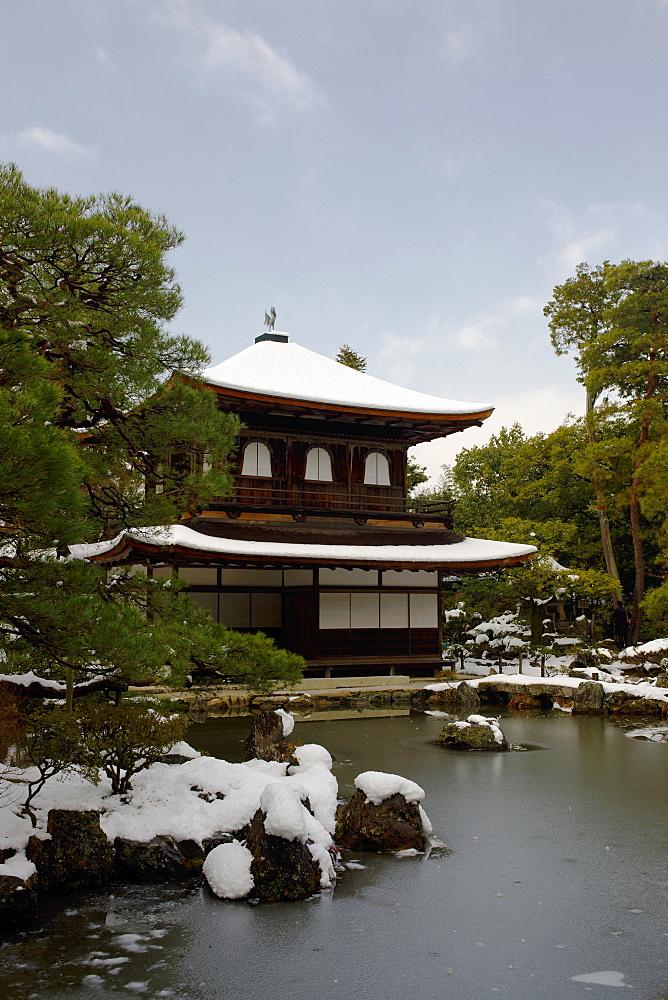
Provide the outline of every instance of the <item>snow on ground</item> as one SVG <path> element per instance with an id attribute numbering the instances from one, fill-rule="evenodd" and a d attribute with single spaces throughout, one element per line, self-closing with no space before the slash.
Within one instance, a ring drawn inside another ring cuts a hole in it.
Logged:
<path id="1" fill-rule="evenodd" d="M 472 687 L 476 688 L 504 680 L 518 686 L 526 686 L 538 683 L 544 686 L 577 688 L 583 681 L 583 677 L 571 677 L 566 674 L 558 674 L 550 676 L 540 677 L 540 668 L 534 668 L 531 673 L 525 671 L 521 674 L 514 672 L 507 665 L 502 675 L 495 674 L 478 677 L 468 677 L 466 683 Z M 630 695 L 668 703 L 668 689 L 656 687 L 654 681 L 624 681 L 616 680 L 613 675 L 598 669 L 599 679 L 605 693 L 624 692 Z M 435 692 L 457 687 L 462 679 L 456 679 L 452 681 L 435 682 L 425 686 L 425 690 Z M 469 664 L 465 662 L 465 672 L 474 673 L 469 668 Z M 490 664 L 488 660 L 485 667 L 488 671 Z M 583 674 L 592 673 L 583 670 Z M 608 676 L 612 680 L 604 680 Z"/>
<path id="2" fill-rule="evenodd" d="M 88 809 L 99 810 L 101 827 L 111 842 L 117 837 L 146 842 L 158 835 L 170 835 L 177 841 L 191 839 L 198 843 L 218 832 L 234 833 L 249 823 L 259 807 L 267 813 L 268 831 L 304 841 L 323 864 L 323 880 L 328 885 L 334 876 L 327 850 L 332 844 L 338 791 L 336 779 L 331 773 L 331 756 L 324 748 L 313 745 L 299 748 L 299 764 L 288 769 L 287 764 L 254 760 L 239 764 L 200 755 L 185 743 L 180 743 L 173 750 L 192 759 L 179 765 L 157 763 L 133 777 L 133 792 L 127 797 L 112 796 L 109 780 L 104 777 L 96 787 L 77 772 L 50 779 L 32 802 L 39 823 L 34 831 L 29 818 L 16 815 L 16 802 L 0 803 L 0 848 L 17 848 L 18 854 L 0 865 L 0 874 L 27 878 L 36 868 L 24 857 L 28 839 L 33 833 L 45 839 L 48 810 L 52 808 Z M 302 803 L 308 797 L 315 815 L 311 814 Z M 25 771 L 26 777 L 36 777 L 37 771 Z"/>
<path id="3" fill-rule="evenodd" d="M 620 657 L 623 660 L 633 660 L 642 659 L 648 655 L 658 653 L 666 653 L 668 656 L 668 638 L 659 638 L 637 646 L 631 646 L 626 648 L 621 652 Z"/>

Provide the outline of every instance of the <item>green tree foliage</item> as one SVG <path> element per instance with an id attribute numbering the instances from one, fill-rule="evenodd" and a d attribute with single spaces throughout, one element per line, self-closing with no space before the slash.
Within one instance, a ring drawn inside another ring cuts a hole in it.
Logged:
<path id="1" fill-rule="evenodd" d="M 23 768 L 33 768 L 32 776 L 26 785 L 27 792 L 21 812 L 30 817 L 33 827 L 37 826 L 37 820 L 32 807 L 32 801 L 50 778 L 76 769 L 80 753 L 81 739 L 80 728 L 73 714 L 58 708 L 40 708 L 31 713 L 25 720 L 25 727 L 16 753 L 16 763 Z M 96 776 L 94 772 L 89 772 L 90 777 Z M 4 780 L 9 776 L 3 775 Z"/>
<path id="2" fill-rule="evenodd" d="M 101 769 L 111 781 L 112 794 L 123 795 L 132 789 L 131 779 L 137 773 L 153 764 L 183 737 L 190 721 L 185 717 L 126 701 L 117 707 L 103 702 L 91 701 L 76 713 L 76 723 L 80 733 L 80 745 L 75 757 L 89 775 Z"/>
<path id="3" fill-rule="evenodd" d="M 631 632 L 632 640 L 639 636 L 646 583 L 647 549 L 666 524 L 665 471 L 668 401 L 668 263 L 624 261 L 616 265 L 606 262 L 591 271 L 585 263 L 579 266 L 575 277 L 555 289 L 553 299 L 546 308 L 556 352 L 573 351 L 579 371 L 579 379 L 587 391 L 589 441 L 584 453 L 597 494 L 598 505 L 606 514 L 610 491 L 610 463 L 615 461 L 625 480 L 617 495 L 623 505 L 633 548 L 634 574 L 634 615 Z M 609 432 L 611 425 L 617 432 L 611 437 Z"/>
<path id="4" fill-rule="evenodd" d="M 456 527 L 460 533 L 536 545 L 565 565 L 603 567 L 599 555 L 596 520 L 589 483 L 575 473 L 574 463 L 586 437 L 581 425 L 571 422 L 549 435 L 541 434 L 528 438 L 518 424 L 502 429 L 484 445 L 461 450 L 454 466 L 446 469 L 433 498 L 456 500 Z"/>
<path id="5" fill-rule="evenodd" d="M 295 676 L 297 666 L 274 653 L 272 641 L 255 637 L 236 639 L 189 603 L 171 583 L 120 573 L 108 578 L 101 568 L 71 556 L 70 545 L 111 538 L 122 529 L 173 522 L 231 488 L 224 460 L 236 441 L 237 420 L 217 410 L 215 396 L 196 382 L 198 373 L 209 358 L 202 344 L 166 329 L 181 303 L 181 293 L 165 257 L 183 238 L 164 218 L 150 213 L 120 194 L 75 199 L 56 191 L 31 189 L 15 166 L 0 166 L 0 654 L 11 672 L 35 668 L 52 677 L 115 672 L 132 681 L 170 668 L 177 679 L 209 656 L 217 667 L 235 642 L 239 652 L 226 665 L 248 679 Z"/>
<path id="6" fill-rule="evenodd" d="M 407 491 L 409 495 L 419 486 L 428 481 L 429 478 L 426 472 L 426 467 L 419 464 L 412 456 L 408 455 L 407 460 Z"/>
<path id="7" fill-rule="evenodd" d="M 583 599 L 598 607 L 598 615 L 606 618 L 611 607 L 610 594 L 611 582 L 606 573 L 589 569 L 567 570 L 550 557 L 539 555 L 527 563 L 500 573 L 492 573 L 468 576 L 449 586 L 445 602 L 447 607 L 459 609 L 457 614 L 446 615 L 447 623 L 446 631 L 450 642 L 462 642 L 468 630 L 480 619 L 486 620 L 510 613 L 517 613 L 520 623 L 524 623 L 530 634 L 530 645 L 536 648 L 542 644 L 544 611 L 547 601 L 560 595 L 567 595 L 572 599 Z"/>
<path id="8" fill-rule="evenodd" d="M 362 372 L 366 371 L 367 359 L 356 352 L 348 344 L 343 344 L 340 349 L 335 359 L 336 361 L 349 367 Z"/>

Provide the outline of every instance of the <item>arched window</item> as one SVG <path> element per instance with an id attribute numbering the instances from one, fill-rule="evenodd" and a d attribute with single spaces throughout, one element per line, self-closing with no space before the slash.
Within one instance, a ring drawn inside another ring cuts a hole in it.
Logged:
<path id="1" fill-rule="evenodd" d="M 254 441 L 248 443 L 244 449 L 241 476 L 264 477 L 271 478 L 272 474 L 271 467 L 271 453 L 269 448 L 265 443 Z"/>
<path id="2" fill-rule="evenodd" d="M 306 460 L 305 479 L 310 481 L 333 482 L 331 454 L 324 448 L 320 447 L 312 447 L 307 451 Z"/>
<path id="3" fill-rule="evenodd" d="M 371 485 L 379 485 L 390 486 L 390 481 L 389 462 L 386 456 L 379 452 L 370 452 L 367 456 L 365 462 L 364 483 Z"/>

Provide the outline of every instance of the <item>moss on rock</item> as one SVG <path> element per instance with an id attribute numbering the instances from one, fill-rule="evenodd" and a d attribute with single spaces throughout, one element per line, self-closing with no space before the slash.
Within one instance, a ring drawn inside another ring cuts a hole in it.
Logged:
<path id="1" fill-rule="evenodd" d="M 505 736 L 500 743 L 495 737 L 495 729 L 490 725 L 479 723 L 471 722 L 466 725 L 450 723 L 445 726 L 437 739 L 438 744 L 453 749 L 471 751 L 504 751 L 509 748 Z"/>
<path id="2" fill-rule="evenodd" d="M 112 877 L 114 856 L 112 848 L 100 826 L 98 811 L 91 810 L 83 811 L 63 809 L 51 809 L 48 814 L 47 831 L 51 836 L 51 840 L 43 840 L 33 835 L 28 842 L 27 857 L 35 863 L 38 872 L 40 890 L 52 893 L 66 893 L 74 891 L 100 888 L 106 885 Z"/>

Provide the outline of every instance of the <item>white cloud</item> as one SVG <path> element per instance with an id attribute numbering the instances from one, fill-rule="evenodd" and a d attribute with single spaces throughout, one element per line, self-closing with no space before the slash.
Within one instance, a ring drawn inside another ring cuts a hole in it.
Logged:
<path id="1" fill-rule="evenodd" d="M 116 71 L 118 68 L 116 64 L 107 50 L 100 46 L 95 48 L 95 56 L 99 64 L 108 69 Z"/>
<path id="2" fill-rule="evenodd" d="M 533 314 L 537 314 L 542 316 L 542 305 L 538 300 L 529 296 L 518 296 L 508 302 L 507 310 L 510 314 L 520 316 L 527 316 Z"/>
<path id="3" fill-rule="evenodd" d="M 458 61 L 462 61 L 468 57 L 472 52 L 474 47 L 474 34 L 469 28 L 465 27 L 447 29 L 444 36 L 444 45 L 446 54 L 450 60 Z"/>
<path id="4" fill-rule="evenodd" d="M 392 333 L 383 332 L 381 335 L 382 345 L 378 359 L 379 366 L 382 377 L 398 385 L 412 385 L 419 376 L 419 371 L 433 347 L 433 343 L 430 337 L 407 337 Z"/>
<path id="5" fill-rule="evenodd" d="M 494 347 L 497 342 L 497 333 L 507 327 L 507 321 L 503 317 L 496 315 L 482 315 L 465 324 L 454 333 L 454 339 L 457 346 L 464 351 L 477 351 Z"/>
<path id="6" fill-rule="evenodd" d="M 32 126 L 20 132 L 16 137 L 17 142 L 23 146 L 41 149 L 67 159 L 78 159 L 90 157 L 94 152 L 94 148 L 82 145 L 62 134 L 41 126 Z"/>
<path id="7" fill-rule="evenodd" d="M 533 297 L 521 295 L 499 303 L 498 310 L 471 315 L 458 322 L 450 318 L 443 320 L 435 313 L 428 317 L 416 334 L 405 335 L 387 331 L 382 333 L 382 346 L 377 359 L 378 372 L 381 377 L 401 385 L 411 385 L 424 391 L 440 394 L 433 386 L 435 380 L 432 359 L 446 357 L 451 358 L 454 353 L 465 356 L 458 363 L 470 364 L 467 356 L 473 355 L 477 365 L 481 357 L 497 351 L 502 343 L 513 332 L 513 323 L 517 326 L 517 319 L 535 316 L 542 322 L 542 305 Z M 431 388 L 425 387 L 425 376 L 432 384 Z"/>
<path id="8" fill-rule="evenodd" d="M 498 25 L 500 6 L 498 0 L 451 0 L 442 7 L 441 15 L 445 22 L 445 26 L 442 37 L 444 58 L 452 65 L 461 64 L 479 55 L 489 39 L 493 39 Z"/>
<path id="9" fill-rule="evenodd" d="M 547 201 L 544 204 L 548 218 L 548 227 L 552 235 L 552 245 L 549 252 L 540 258 L 538 263 L 550 271 L 566 272 L 571 274 L 577 265 L 593 258 L 599 260 L 605 256 L 605 248 L 611 248 L 617 237 L 617 227 L 614 220 L 615 206 L 591 204 L 575 219 L 571 212 L 553 202 Z"/>
<path id="10" fill-rule="evenodd" d="M 240 81 L 244 81 L 258 88 L 264 100 L 269 104 L 279 100 L 298 111 L 304 110 L 318 100 L 318 90 L 308 76 L 297 68 L 291 59 L 270 46 L 262 36 L 251 32 L 240 32 L 224 24 L 211 22 L 206 26 L 207 46 L 203 61 L 204 70 L 208 73 L 223 70 Z"/>
<path id="11" fill-rule="evenodd" d="M 541 432 L 548 433 L 556 429 L 566 418 L 568 414 L 582 415 L 584 407 L 584 390 L 577 386 L 566 391 L 547 386 L 499 397 L 494 412 L 479 428 L 471 428 L 443 439 L 418 445 L 411 452 L 420 464 L 426 467 L 432 483 L 439 478 L 443 464 L 453 464 L 458 453 L 462 449 L 483 445 L 504 426 L 508 427 L 517 421 L 528 436 Z"/>
<path id="12" fill-rule="evenodd" d="M 270 44 L 261 34 L 248 30 L 241 30 L 209 17 L 198 0 L 171 0 L 161 13 L 167 21 L 184 30 L 201 45 L 197 56 L 202 79 L 210 82 L 222 75 L 232 82 L 242 96 L 256 107 L 263 121 L 272 122 L 282 111 L 303 112 L 322 101 L 322 93 L 313 80 L 295 65 L 290 56 Z"/>

